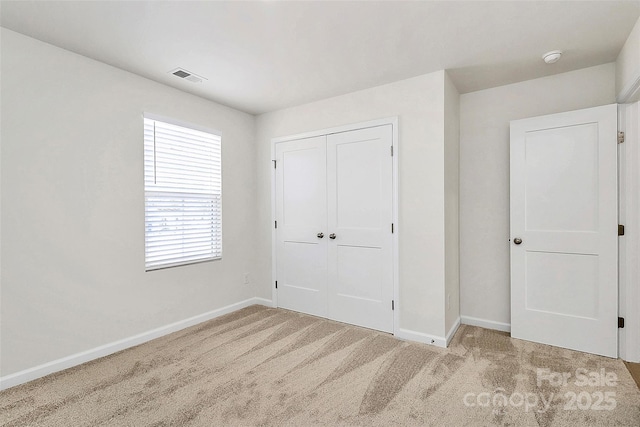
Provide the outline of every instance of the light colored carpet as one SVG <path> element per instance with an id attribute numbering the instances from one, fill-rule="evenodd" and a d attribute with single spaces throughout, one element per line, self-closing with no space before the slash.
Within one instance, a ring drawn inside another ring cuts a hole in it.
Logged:
<path id="1" fill-rule="evenodd" d="M 382 333 L 283 310 L 254 306 L 57 374 L 0 393 L 0 424 L 7 426 L 73 426 L 106 425 L 123 426 L 332 425 L 392 426 L 419 425 L 477 426 L 640 426 L 640 393 L 622 361 L 511 339 L 508 334 L 462 325 L 448 350 L 404 341 Z M 538 383 L 538 367 L 547 375 Z M 592 385 L 581 384 L 586 377 L 592 379 Z M 569 374 L 565 385 L 561 379 L 563 372 Z"/>

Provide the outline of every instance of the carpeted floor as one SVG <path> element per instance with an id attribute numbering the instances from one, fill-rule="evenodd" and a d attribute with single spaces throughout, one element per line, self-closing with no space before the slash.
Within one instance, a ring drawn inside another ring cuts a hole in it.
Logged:
<path id="1" fill-rule="evenodd" d="M 103 425 L 126 426 L 222 426 L 233 425 L 294 426 L 319 425 L 403 426 L 408 425 L 471 426 L 640 426 L 640 393 L 622 361 L 511 339 L 508 334 L 462 325 L 448 349 L 402 341 L 382 333 L 283 310 L 254 306 L 60 373 L 0 393 L 0 424 L 6 426 L 74 426 Z"/>

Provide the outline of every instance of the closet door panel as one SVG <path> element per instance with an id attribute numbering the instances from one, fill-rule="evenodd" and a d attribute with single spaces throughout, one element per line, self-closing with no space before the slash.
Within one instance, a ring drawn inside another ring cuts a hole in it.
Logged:
<path id="1" fill-rule="evenodd" d="M 393 327 L 392 299 L 393 294 L 392 231 L 392 159 L 391 155 L 392 135 L 392 125 L 376 127 L 334 134 L 327 136 L 327 188 L 328 232 L 336 237 L 328 241 L 328 304 L 329 318 L 392 333 Z"/>
<path id="2" fill-rule="evenodd" d="M 326 189 L 326 136 L 276 143 L 276 238 L 277 252 L 276 257 L 278 285 L 278 306 L 289 309 L 319 316 L 327 317 L 327 236 L 327 212 Z"/>

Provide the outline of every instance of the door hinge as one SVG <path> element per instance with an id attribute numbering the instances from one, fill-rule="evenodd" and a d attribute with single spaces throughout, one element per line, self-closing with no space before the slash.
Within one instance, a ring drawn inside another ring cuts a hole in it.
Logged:
<path id="1" fill-rule="evenodd" d="M 273 222 L 275 222 L 275 227 L 277 230 L 277 220 Z"/>
<path id="2" fill-rule="evenodd" d="M 624 236 L 625 232 L 625 228 L 624 225 L 619 224 L 618 227 L 618 236 Z"/>
<path id="3" fill-rule="evenodd" d="M 276 290 L 278 287 L 278 283 L 279 282 L 275 281 L 275 286 Z"/>
<path id="4" fill-rule="evenodd" d="M 395 309 L 394 304 L 394 300 L 392 300 L 391 303 L 392 303 L 391 306 L 393 312 Z"/>
<path id="5" fill-rule="evenodd" d="M 619 131 L 618 134 L 618 143 L 624 143 L 625 139 L 625 133 L 621 131 Z"/>
<path id="6" fill-rule="evenodd" d="M 622 317 L 618 317 L 618 328 L 624 328 L 624 318 Z"/>
<path id="7" fill-rule="evenodd" d="M 394 233 L 394 225 L 392 222 L 391 227 L 391 233 Z"/>
<path id="8" fill-rule="evenodd" d="M 277 162 L 276 160 L 271 160 L 273 161 L 274 169 L 276 168 Z"/>
<path id="9" fill-rule="evenodd" d="M 393 146 L 391 146 L 390 148 L 391 154 L 392 157 L 394 154 Z"/>

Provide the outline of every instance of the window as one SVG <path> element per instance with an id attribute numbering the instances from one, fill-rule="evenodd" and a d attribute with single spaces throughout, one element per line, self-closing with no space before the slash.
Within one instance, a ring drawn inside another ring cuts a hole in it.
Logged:
<path id="1" fill-rule="evenodd" d="M 158 120 L 146 114 L 144 120 L 144 168 L 145 190 L 145 267 L 146 271 L 222 258 L 221 138 L 219 134 Z"/>

